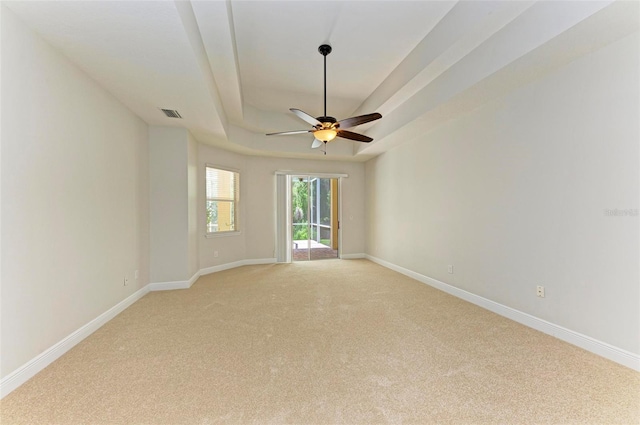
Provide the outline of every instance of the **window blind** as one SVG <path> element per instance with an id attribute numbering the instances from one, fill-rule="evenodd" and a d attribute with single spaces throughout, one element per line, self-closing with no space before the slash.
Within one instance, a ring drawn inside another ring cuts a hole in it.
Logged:
<path id="1" fill-rule="evenodd" d="M 207 219 L 207 233 L 213 233 L 220 232 L 237 231 L 237 204 L 239 200 L 239 174 L 238 172 L 206 166 L 206 197 Z"/>

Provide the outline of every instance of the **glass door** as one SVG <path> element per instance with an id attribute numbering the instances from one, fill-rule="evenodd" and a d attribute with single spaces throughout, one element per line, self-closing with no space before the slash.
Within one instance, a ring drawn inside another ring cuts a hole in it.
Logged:
<path id="1" fill-rule="evenodd" d="M 323 178 L 311 176 L 293 176 L 291 190 L 292 238 L 292 261 L 305 261 L 321 259 L 338 258 L 338 248 L 337 179 Z"/>

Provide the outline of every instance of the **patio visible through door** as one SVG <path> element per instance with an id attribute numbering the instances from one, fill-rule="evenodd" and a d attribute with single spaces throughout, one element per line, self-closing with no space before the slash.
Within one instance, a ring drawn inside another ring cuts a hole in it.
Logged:
<path id="1" fill-rule="evenodd" d="M 291 257 L 293 261 L 305 261 L 321 259 L 338 258 L 338 178 L 325 178 L 310 176 L 292 176 L 291 183 L 291 242 L 292 253 Z"/>

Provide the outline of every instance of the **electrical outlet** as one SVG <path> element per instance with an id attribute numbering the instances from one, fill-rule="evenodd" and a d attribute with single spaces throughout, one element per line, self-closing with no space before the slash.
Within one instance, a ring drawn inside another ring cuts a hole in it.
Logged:
<path id="1" fill-rule="evenodd" d="M 134 274 L 134 278 L 137 280 L 139 277 L 139 270 L 135 270 Z"/>
<path id="2" fill-rule="evenodd" d="M 448 265 L 448 272 L 449 274 L 453 274 L 453 265 Z"/>
<path id="3" fill-rule="evenodd" d="M 123 282 L 124 286 L 128 286 L 129 283 L 129 279 L 126 275 L 123 280 Z"/>
<path id="4" fill-rule="evenodd" d="M 538 297 L 540 297 L 544 298 L 545 296 L 545 290 L 544 286 L 537 286 L 536 289 L 536 293 Z"/>
<path id="5" fill-rule="evenodd" d="M 215 250 L 213 254 L 215 258 L 219 257 L 219 251 Z"/>

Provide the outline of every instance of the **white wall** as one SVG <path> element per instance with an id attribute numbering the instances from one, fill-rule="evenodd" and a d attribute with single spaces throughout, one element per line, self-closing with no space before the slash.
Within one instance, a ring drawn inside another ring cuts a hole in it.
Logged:
<path id="1" fill-rule="evenodd" d="M 640 352 L 639 217 L 606 217 L 604 209 L 639 209 L 639 41 L 636 33 L 576 61 L 473 112 L 367 162 L 367 254 L 449 284 L 636 354 Z M 546 299 L 536 298 L 535 285 L 546 286 Z M 454 265 L 454 274 L 447 274 L 448 264 Z"/>
<path id="2" fill-rule="evenodd" d="M 150 169 L 151 225 L 150 278 L 153 283 L 184 281 L 188 280 L 198 271 L 197 220 L 197 142 L 185 128 L 152 126 L 149 130 L 149 153 Z"/>
<path id="3" fill-rule="evenodd" d="M 25 26 L 11 11 L 2 7 L 2 58 L 4 66 L 2 70 L 1 163 L 2 198 L 1 319 L 2 354 L 0 376 L 4 377 L 129 296 L 148 283 L 149 251 L 147 126 L 108 93 Z M 130 284 L 124 287 L 124 276 L 129 276 Z M 140 270 L 139 279 L 134 279 L 134 270 Z"/>
<path id="4" fill-rule="evenodd" d="M 188 155 L 187 130 L 179 128 L 150 126 L 149 132 L 150 194 L 150 227 L 151 231 L 150 244 L 150 277 L 152 283 L 162 282 L 181 281 L 189 279 L 188 266 Z"/>
<path id="5" fill-rule="evenodd" d="M 2 353 L 2 339 L 1 335 L 2 327 L 2 302 L 1 304 L 2 296 L 2 244 L 2 199 L 2 154 L 1 156 L 2 148 L 1 149 L 2 141 L 2 133 L 1 128 L 2 124 L 0 119 L 0 353 Z M 0 3 L 0 50 L 1 52 L 2 40 L 4 33 L 2 30 L 4 20 L 2 19 L 4 8 Z M 2 56 L 0 53 L 0 99 L 2 99 Z M 2 367 L 0 363 L 0 379 L 5 376 L 2 372 Z M 0 102 L 0 117 L 2 117 L 1 106 L 3 102 Z"/>
<path id="6" fill-rule="evenodd" d="M 198 210 L 200 235 L 200 267 L 205 268 L 222 265 L 247 259 L 275 259 L 275 172 L 281 170 L 317 173 L 340 173 L 349 174 L 348 178 L 343 179 L 342 190 L 343 221 L 342 226 L 343 254 L 364 254 L 364 164 L 360 163 L 247 156 L 229 152 L 210 146 L 200 145 L 198 154 L 199 168 L 199 177 L 203 182 L 205 164 L 215 165 L 237 169 L 240 173 L 240 216 L 239 220 L 240 232 L 236 234 L 204 238 L 205 218 L 204 194 L 200 196 Z M 214 251 L 218 251 L 219 257 L 213 257 Z"/>
<path id="7" fill-rule="evenodd" d="M 187 159 L 187 175 L 188 179 L 187 184 L 188 212 L 188 277 L 194 276 L 199 271 L 198 240 L 198 219 L 197 215 L 198 203 L 198 190 L 204 190 L 204 182 L 198 182 L 198 163 L 197 159 L 198 151 L 198 141 L 188 132 Z"/>

